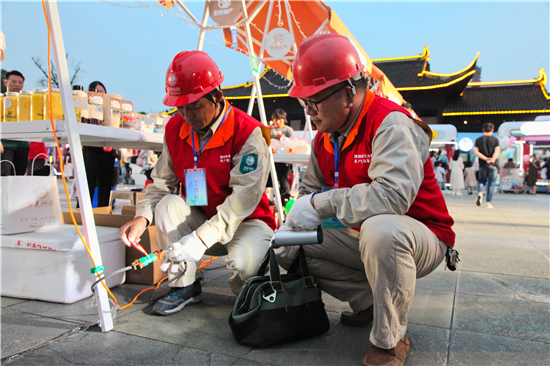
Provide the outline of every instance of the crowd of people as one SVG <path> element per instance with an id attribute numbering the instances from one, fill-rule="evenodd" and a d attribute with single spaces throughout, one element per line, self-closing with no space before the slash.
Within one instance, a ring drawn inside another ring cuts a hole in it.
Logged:
<path id="1" fill-rule="evenodd" d="M 452 195 L 462 195 L 462 190 L 466 189 L 469 195 L 473 194 L 474 187 L 478 187 L 478 193 L 476 199 L 476 205 L 481 206 L 485 198 L 485 208 L 493 208 L 492 199 L 497 179 L 504 176 L 509 176 L 512 170 L 521 168 L 521 164 L 516 164 L 512 158 L 508 158 L 502 167 L 497 164 L 501 150 L 498 139 L 493 136 L 495 126 L 491 123 L 487 123 L 482 127 L 483 135 L 476 140 L 474 150 L 475 160 L 472 162 L 468 153 L 468 161 L 464 162 L 461 156 L 464 152 L 458 149 L 454 150 L 453 158 L 449 161 L 446 156 L 446 151 L 441 149 L 431 151 L 430 156 L 438 183 L 442 191 L 447 191 L 447 175 L 450 171 L 450 186 L 452 190 Z M 540 178 L 547 184 L 549 180 L 548 173 L 548 157 L 539 157 L 534 155 L 524 157 L 527 166 L 523 182 L 526 194 L 537 194 L 537 182 Z"/>

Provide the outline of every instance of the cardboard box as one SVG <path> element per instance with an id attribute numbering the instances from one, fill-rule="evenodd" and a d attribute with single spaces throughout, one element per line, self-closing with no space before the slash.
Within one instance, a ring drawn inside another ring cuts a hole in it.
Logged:
<path id="1" fill-rule="evenodd" d="M 122 215 L 114 215 L 110 207 L 101 207 L 93 209 L 96 226 L 116 227 L 119 228 L 134 218 L 135 212 L 135 206 L 121 206 Z M 166 276 L 166 272 L 160 271 L 160 266 L 163 261 L 156 261 L 142 269 L 139 273 L 132 270 L 126 272 L 126 283 L 157 284 L 160 280 Z M 140 243 L 145 250 L 150 253 L 160 249 L 157 239 L 156 229 L 154 225 L 150 225 L 142 235 Z M 129 266 L 136 260 L 144 256 L 143 254 L 134 248 L 126 247 L 125 261 L 125 265 Z M 63 218 L 66 223 L 71 223 L 70 212 L 63 212 Z M 77 223 L 81 225 L 81 219 L 79 211 L 73 211 Z"/>

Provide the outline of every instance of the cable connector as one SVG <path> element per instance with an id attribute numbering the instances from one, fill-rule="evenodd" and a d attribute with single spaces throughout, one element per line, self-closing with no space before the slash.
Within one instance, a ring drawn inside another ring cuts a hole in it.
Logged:
<path id="1" fill-rule="evenodd" d="M 158 258 L 156 259 L 161 259 L 165 257 L 165 251 L 161 250 L 158 250 L 152 253 L 153 254 Z"/>
<path id="2" fill-rule="evenodd" d="M 134 261 L 132 264 L 133 269 L 137 271 L 154 262 L 164 257 L 164 251 L 160 250 L 158 250 L 146 256 L 140 258 Z"/>

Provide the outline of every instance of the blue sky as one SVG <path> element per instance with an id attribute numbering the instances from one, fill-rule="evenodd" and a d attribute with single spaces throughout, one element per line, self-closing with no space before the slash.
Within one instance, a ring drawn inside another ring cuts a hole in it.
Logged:
<path id="1" fill-rule="evenodd" d="M 455 72 L 467 66 L 479 51 L 478 66 L 482 67 L 482 81 L 494 81 L 534 79 L 542 67 L 550 74 L 550 7 L 548 1 L 532 2 L 417 2 L 327 1 L 372 59 L 422 54 L 423 46 L 429 45 L 431 71 L 443 73 Z M 69 52 L 69 62 L 81 62 L 82 72 L 76 83 L 87 86 L 92 80 L 102 80 L 110 93 L 122 94 L 125 99 L 132 100 L 138 111 L 157 112 L 167 108 L 162 104 L 165 71 L 172 59 L 179 51 L 197 49 L 198 29 L 178 19 L 148 7 L 135 8 L 140 5 L 134 1 L 66 1 L 60 0 L 58 4 L 66 52 Z M 21 71 L 26 77 L 25 89 L 35 89 L 41 74 L 30 58 L 39 56 L 44 62 L 47 57 L 47 30 L 40 1 L 18 1 L 2 0 L 1 5 L 1 27 L 6 39 L 6 56 L 1 68 Z M 224 87 L 239 84 L 252 80 L 248 57 L 221 46 L 221 33 L 208 32 L 204 48 L 218 64 L 225 77 Z M 196 17 L 201 20 L 204 6 L 204 1 L 184 1 Z M 141 1 L 141 4 L 156 6 L 153 2 Z"/>

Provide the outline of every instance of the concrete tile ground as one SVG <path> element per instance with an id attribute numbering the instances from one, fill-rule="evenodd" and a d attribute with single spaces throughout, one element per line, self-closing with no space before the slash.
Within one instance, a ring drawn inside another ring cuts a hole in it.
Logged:
<path id="1" fill-rule="evenodd" d="M 428 276 L 419 280 L 409 316 L 408 336 L 412 345 L 407 365 L 550 365 L 550 283 L 549 279 L 550 227 L 549 196 L 494 194 L 494 210 L 475 206 L 473 196 L 445 196 L 450 211 L 456 222 L 457 244 L 461 258 L 458 271 L 452 273 L 441 266 Z M 235 299 L 226 282 L 228 274 L 222 257 L 201 272 L 204 282 L 204 303 L 192 306 L 171 317 L 159 317 L 151 315 L 152 307 L 146 294 L 131 307 L 117 313 L 114 330 L 103 334 L 96 325 L 97 315 L 89 300 L 66 305 L 1 297 L 1 356 L 3 365 L 313 365 L 358 365 L 370 345 L 369 336 L 370 328 L 352 328 L 339 324 L 339 312 L 350 309 L 348 305 L 326 294 L 323 298 L 332 327 L 326 334 L 310 339 L 268 348 L 255 348 L 238 345 L 232 337 L 227 320 Z M 147 285 L 125 284 L 113 289 L 120 303 L 126 303 Z"/>

